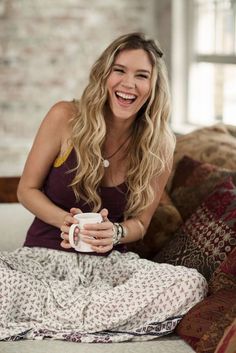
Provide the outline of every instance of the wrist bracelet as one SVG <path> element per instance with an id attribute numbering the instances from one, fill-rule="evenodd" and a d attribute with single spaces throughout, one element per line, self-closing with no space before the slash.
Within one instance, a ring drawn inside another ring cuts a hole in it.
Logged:
<path id="1" fill-rule="evenodd" d="M 127 228 L 120 223 L 116 223 L 116 221 L 113 225 L 113 245 L 116 245 L 120 243 L 120 240 L 126 236 L 127 236 L 128 231 Z"/>

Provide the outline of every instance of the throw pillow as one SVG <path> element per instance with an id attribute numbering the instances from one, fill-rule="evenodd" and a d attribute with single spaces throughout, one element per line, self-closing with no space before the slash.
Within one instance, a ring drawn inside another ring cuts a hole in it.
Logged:
<path id="1" fill-rule="evenodd" d="M 215 271 L 209 283 L 209 291 L 210 293 L 214 293 L 221 289 L 235 289 L 236 291 L 236 247 L 235 247 L 228 256 L 225 261 L 223 261 L 220 265 Z"/>
<path id="2" fill-rule="evenodd" d="M 187 155 L 199 161 L 206 162 L 222 167 L 232 170 L 236 170 L 236 156 L 235 152 L 236 148 L 236 140 L 234 132 L 236 129 L 232 130 L 231 126 L 226 125 L 222 124 L 218 124 L 211 126 L 198 129 L 190 133 L 177 137 L 177 139 L 174 157 L 174 161 L 171 175 L 168 182 L 167 189 L 169 192 L 171 185 L 173 176 L 177 165 L 181 158 L 185 155 Z"/>
<path id="3" fill-rule="evenodd" d="M 182 219 L 179 212 L 173 204 L 171 200 L 166 192 L 164 192 L 161 198 L 160 203 L 153 215 L 152 219 L 143 240 L 127 244 L 128 250 L 137 253 L 141 258 L 151 259 L 172 237 L 178 228 L 182 223 Z"/>
<path id="4" fill-rule="evenodd" d="M 231 325 L 227 327 L 222 338 L 217 346 L 215 353 L 235 353 L 236 351 L 236 318 L 235 318 Z"/>
<path id="5" fill-rule="evenodd" d="M 223 335 L 224 331 L 234 320 L 236 313 L 236 290 L 222 290 L 209 296 L 192 308 L 179 323 L 176 329 L 177 334 L 191 346 L 197 353 L 211 353 L 215 352 L 216 347 Z"/>
<path id="6" fill-rule="evenodd" d="M 223 182 L 218 184 L 214 190 L 204 201 L 191 216 L 177 231 L 173 237 L 163 249 L 152 259 L 157 262 L 164 262 L 176 265 L 180 265 L 188 267 L 195 268 L 209 280 L 217 267 L 225 260 L 236 244 L 236 189 L 230 177 Z"/>
<path id="7" fill-rule="evenodd" d="M 214 188 L 217 184 L 228 176 L 232 176 L 233 181 L 236 185 L 236 172 L 232 171 L 207 163 L 202 162 L 195 160 L 188 156 L 184 156 L 179 162 L 176 169 L 173 180 L 170 195 L 174 204 L 179 211 L 183 219 L 186 220 L 196 209 L 201 203 L 208 194 L 213 191 Z"/>

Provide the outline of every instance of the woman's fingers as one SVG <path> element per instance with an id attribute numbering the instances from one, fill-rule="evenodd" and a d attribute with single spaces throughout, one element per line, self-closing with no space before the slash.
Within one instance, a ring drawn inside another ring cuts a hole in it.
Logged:
<path id="1" fill-rule="evenodd" d="M 113 235 L 113 230 L 111 229 L 102 231 L 100 230 L 87 230 L 81 229 L 80 231 L 80 235 L 85 238 L 106 239 L 112 239 Z"/>
<path id="2" fill-rule="evenodd" d="M 113 246 L 112 243 L 111 245 L 103 246 L 92 246 L 93 251 L 99 253 L 105 253 L 111 250 L 112 250 Z"/>
<path id="3" fill-rule="evenodd" d="M 104 222 L 108 221 L 108 210 L 104 208 L 104 209 L 101 210 L 100 213 L 102 215 L 103 219 Z"/>
<path id="4" fill-rule="evenodd" d="M 73 217 L 71 213 L 69 213 L 65 216 L 62 226 L 60 228 L 61 232 L 68 233 L 69 231 L 70 226 L 73 224 L 79 223 L 78 222 L 75 217 Z"/>
<path id="5" fill-rule="evenodd" d="M 84 213 L 78 208 L 72 208 L 71 207 L 70 212 L 72 215 L 73 216 L 79 213 Z"/>
<path id="6" fill-rule="evenodd" d="M 112 244 L 112 237 L 104 237 L 100 238 L 95 236 L 87 236 L 80 234 L 81 239 L 83 239 L 83 241 L 91 245 L 97 246 L 101 245 L 102 246 Z"/>
<path id="7" fill-rule="evenodd" d="M 66 240 L 63 240 L 60 244 L 63 248 L 67 249 L 71 248 L 71 244 Z"/>
<path id="8" fill-rule="evenodd" d="M 113 233 L 113 223 L 109 222 L 103 222 L 105 223 L 93 224 L 88 224 L 84 225 L 82 230 L 81 231 L 83 234 L 88 235 L 92 235 L 96 233 L 97 236 L 105 236 L 103 237 L 111 236 Z"/>
<path id="9" fill-rule="evenodd" d="M 83 241 L 91 245 L 93 250 L 96 252 L 104 253 L 111 250 L 113 247 L 113 233 L 114 235 L 113 227 L 113 223 L 109 221 L 108 216 L 108 210 L 106 209 L 102 209 L 100 213 L 101 214 L 103 218 L 103 222 L 98 224 L 90 224 L 84 225 L 83 229 L 81 230 L 80 234 L 83 239 Z"/>

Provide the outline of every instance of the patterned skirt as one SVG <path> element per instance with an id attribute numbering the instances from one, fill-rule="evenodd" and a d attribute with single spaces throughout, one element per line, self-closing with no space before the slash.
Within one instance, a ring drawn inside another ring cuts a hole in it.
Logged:
<path id="1" fill-rule="evenodd" d="M 152 339 L 172 332 L 184 314 L 197 303 L 203 299 L 207 291 L 207 282 L 195 269 L 156 263 L 143 259 L 131 252 L 123 253 L 114 251 L 106 257 L 83 254 L 77 254 L 42 248 L 30 248 L 24 247 L 12 252 L 0 252 L 0 340 L 35 339 L 50 338 L 81 342 L 115 342 Z"/>

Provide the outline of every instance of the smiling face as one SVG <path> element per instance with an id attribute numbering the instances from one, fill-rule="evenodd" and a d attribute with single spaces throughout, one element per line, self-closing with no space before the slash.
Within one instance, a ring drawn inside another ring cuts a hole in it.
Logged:
<path id="1" fill-rule="evenodd" d="M 116 57 L 110 73 L 107 80 L 108 98 L 109 107 L 114 117 L 122 119 L 134 119 L 141 108 L 150 96 L 151 88 L 152 65 L 147 52 L 142 49 L 134 49 L 129 50 L 122 50 Z"/>

